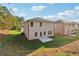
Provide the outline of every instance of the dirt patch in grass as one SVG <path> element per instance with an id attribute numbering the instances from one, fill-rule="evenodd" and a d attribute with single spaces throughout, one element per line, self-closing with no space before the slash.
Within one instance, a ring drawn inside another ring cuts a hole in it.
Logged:
<path id="1" fill-rule="evenodd" d="M 61 47 L 58 49 L 66 53 L 68 53 L 79 54 L 79 40 L 75 41 L 74 42 Z"/>
<path id="2" fill-rule="evenodd" d="M 54 49 L 50 48 L 41 48 L 28 55 L 29 57 L 29 55 L 32 56 L 51 56 L 55 54 L 57 52 L 58 52 L 57 48 L 52 48 Z"/>
<path id="3" fill-rule="evenodd" d="M 56 48 L 45 48 L 39 49 L 36 51 L 28 55 L 37 56 L 79 56 L 79 40 L 78 40 L 76 41 L 75 41 L 69 44 Z"/>

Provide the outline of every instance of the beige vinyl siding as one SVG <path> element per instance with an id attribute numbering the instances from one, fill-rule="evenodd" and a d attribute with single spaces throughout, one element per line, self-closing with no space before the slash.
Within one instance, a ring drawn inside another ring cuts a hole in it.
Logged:
<path id="1" fill-rule="evenodd" d="M 24 29 L 23 30 L 26 37 L 29 38 L 29 29 L 28 24 L 29 22 L 28 21 L 24 23 Z"/>
<path id="2" fill-rule="evenodd" d="M 55 26 L 55 34 L 58 35 L 64 35 L 64 26 L 63 28 L 64 24 L 62 23 L 56 23 Z"/>
<path id="3" fill-rule="evenodd" d="M 75 24 L 75 32 L 78 33 L 78 24 Z"/>
<path id="4" fill-rule="evenodd" d="M 42 37 L 47 37 L 55 35 L 54 34 L 54 24 L 50 22 L 43 22 L 45 21 L 41 22 L 42 24 L 41 28 L 40 26 L 40 22 L 38 21 L 30 21 L 29 24 L 29 33 L 30 37 L 29 35 L 29 40 L 36 39 L 40 38 L 40 32 L 42 32 Z M 52 31 L 52 34 L 48 35 L 48 31 Z M 33 22 L 33 27 L 30 26 L 30 22 Z M 36 31 L 38 35 L 36 36 L 38 37 L 35 37 L 35 33 Z M 44 32 L 46 32 L 46 35 L 44 35 Z"/>
<path id="5" fill-rule="evenodd" d="M 75 33 L 73 24 L 70 24 L 68 23 L 64 25 L 64 35 L 69 35 Z"/>

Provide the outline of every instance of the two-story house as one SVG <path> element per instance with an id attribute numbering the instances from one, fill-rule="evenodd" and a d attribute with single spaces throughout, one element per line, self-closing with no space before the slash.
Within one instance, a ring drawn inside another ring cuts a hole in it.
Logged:
<path id="1" fill-rule="evenodd" d="M 55 23 L 55 35 L 70 35 L 76 33 L 78 29 L 77 24 L 75 23 L 63 20 L 57 20 Z"/>
<path id="2" fill-rule="evenodd" d="M 47 37 L 54 36 L 54 23 L 55 22 L 51 21 L 37 17 L 35 18 L 33 18 L 28 20 L 24 22 L 24 30 L 23 28 L 24 33 L 28 40 L 39 39 L 41 37 Z"/>

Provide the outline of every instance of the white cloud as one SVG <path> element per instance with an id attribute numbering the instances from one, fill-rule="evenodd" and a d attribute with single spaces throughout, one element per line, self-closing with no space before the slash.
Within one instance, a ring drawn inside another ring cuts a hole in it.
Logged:
<path id="1" fill-rule="evenodd" d="M 75 19 L 78 19 L 79 21 L 78 16 L 79 18 L 79 6 L 74 7 L 72 10 L 67 10 L 57 13 L 57 19 L 61 19 L 59 18 L 64 19 L 73 19 L 71 20 Z M 76 21 L 78 20 L 74 20 Z"/>
<path id="2" fill-rule="evenodd" d="M 57 15 L 57 16 L 61 16 L 65 14 L 62 12 L 59 12 Z"/>
<path id="3" fill-rule="evenodd" d="M 76 14 L 79 15 L 79 6 L 76 6 L 74 9 Z"/>
<path id="4" fill-rule="evenodd" d="M 53 19 L 57 17 L 56 15 L 50 15 L 46 16 L 43 16 L 44 19 Z"/>
<path id="5" fill-rule="evenodd" d="M 78 15 L 79 17 L 79 6 L 75 6 L 72 10 L 67 10 L 57 13 L 57 18 L 68 18 L 66 19 L 71 18 L 69 19 L 75 18 L 75 20 Z"/>
<path id="6" fill-rule="evenodd" d="M 70 10 L 66 10 L 65 12 L 64 10 L 64 15 L 69 15 L 71 13 Z"/>
<path id="7" fill-rule="evenodd" d="M 18 10 L 18 8 L 14 8 L 13 7 L 12 12 L 16 13 Z"/>
<path id="8" fill-rule="evenodd" d="M 25 17 L 27 15 L 24 13 L 20 13 L 19 16 L 21 17 Z"/>
<path id="9" fill-rule="evenodd" d="M 27 17 L 26 20 L 31 19 L 30 17 Z"/>
<path id="10" fill-rule="evenodd" d="M 57 18 L 63 18 L 64 19 L 65 18 L 72 17 L 77 14 L 75 12 L 74 10 L 66 10 L 62 12 L 60 12 L 57 14 Z"/>
<path id="11" fill-rule="evenodd" d="M 62 12 L 60 12 L 56 15 L 58 16 L 67 16 L 75 14 L 75 11 L 73 10 L 66 10 Z"/>
<path id="12" fill-rule="evenodd" d="M 74 13 L 75 11 L 74 10 L 70 10 L 70 12 Z"/>
<path id="13" fill-rule="evenodd" d="M 78 10 L 79 10 L 79 6 L 77 6 L 73 9 Z"/>
<path id="14" fill-rule="evenodd" d="M 50 5 L 54 5 L 54 3 L 47 3 Z"/>
<path id="15" fill-rule="evenodd" d="M 49 16 L 44 16 L 44 18 L 51 18 L 55 16 L 53 15 L 47 15 Z"/>
<path id="16" fill-rule="evenodd" d="M 13 11 L 19 10 L 17 8 L 13 8 Z"/>
<path id="17" fill-rule="evenodd" d="M 41 6 L 34 6 L 33 5 L 32 10 L 36 11 L 39 11 L 44 9 L 48 6 L 44 6 L 40 5 Z"/>

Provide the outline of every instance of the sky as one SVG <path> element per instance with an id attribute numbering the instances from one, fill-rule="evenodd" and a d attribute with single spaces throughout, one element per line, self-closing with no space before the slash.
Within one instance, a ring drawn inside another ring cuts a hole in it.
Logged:
<path id="1" fill-rule="evenodd" d="M 7 7 L 10 12 L 14 15 L 21 17 L 24 17 L 25 19 L 25 20 L 36 17 L 39 17 L 51 20 L 64 19 L 66 20 L 79 22 L 79 3 L 1 3 L 1 5 L 3 5 Z"/>

